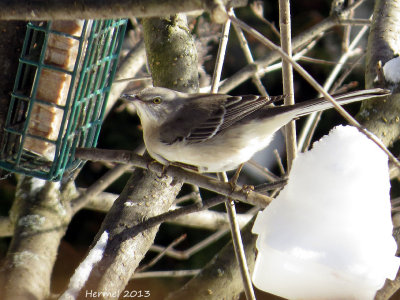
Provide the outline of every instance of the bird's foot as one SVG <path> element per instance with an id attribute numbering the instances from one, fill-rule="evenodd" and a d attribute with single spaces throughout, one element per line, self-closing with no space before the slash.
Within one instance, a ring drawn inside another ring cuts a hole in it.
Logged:
<path id="1" fill-rule="evenodd" d="M 167 172 L 168 167 L 169 165 L 162 164 L 162 170 L 160 174 L 157 174 L 157 172 L 153 169 L 152 165 L 155 164 L 160 164 L 159 162 L 155 160 L 151 160 L 151 161 L 147 163 L 147 169 L 153 171 L 155 173 L 156 173 L 157 177 L 160 178 L 160 179 L 165 177 Z"/>
<path id="2" fill-rule="evenodd" d="M 237 183 L 239 176 L 244 164 L 240 164 L 236 170 L 234 175 L 230 178 L 228 182 L 231 187 L 232 191 L 236 191 L 235 190 L 237 186 Z"/>
<path id="3" fill-rule="evenodd" d="M 256 188 L 252 185 L 245 185 L 247 184 L 243 185 L 241 191 L 247 195 L 251 192 L 253 192 L 255 189 Z"/>

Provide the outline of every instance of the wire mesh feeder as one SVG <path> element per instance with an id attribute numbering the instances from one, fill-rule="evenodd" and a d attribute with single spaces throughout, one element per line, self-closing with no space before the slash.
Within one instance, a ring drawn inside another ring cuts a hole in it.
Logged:
<path id="1" fill-rule="evenodd" d="M 14 87 L 3 133 L 1 137 L 0 167 L 12 172 L 16 172 L 49 180 L 60 180 L 65 171 L 73 170 L 82 165 L 82 161 L 74 158 L 74 152 L 77 147 L 95 147 L 98 137 L 108 96 L 114 76 L 126 26 L 126 20 L 79 21 L 61 21 L 34 23 L 28 24 Z"/>

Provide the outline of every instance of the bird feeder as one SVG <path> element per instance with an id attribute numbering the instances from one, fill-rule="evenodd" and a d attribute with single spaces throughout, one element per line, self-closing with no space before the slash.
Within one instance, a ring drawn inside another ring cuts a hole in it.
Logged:
<path id="1" fill-rule="evenodd" d="M 76 147 L 90 148 L 96 145 L 109 93 L 116 69 L 118 57 L 121 48 L 126 27 L 126 20 L 77 20 L 75 21 L 61 21 L 28 23 L 26 33 L 10 103 L 3 131 L 0 137 L 0 167 L 6 170 L 53 181 L 60 180 L 65 172 L 70 172 L 83 165 L 84 162 L 74 157 Z"/>

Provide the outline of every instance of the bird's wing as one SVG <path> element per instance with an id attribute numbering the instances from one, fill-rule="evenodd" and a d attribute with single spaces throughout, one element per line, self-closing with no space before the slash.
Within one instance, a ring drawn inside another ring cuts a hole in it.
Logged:
<path id="1" fill-rule="evenodd" d="M 177 117 L 162 126 L 162 131 L 160 135 L 164 143 L 171 144 L 178 141 L 185 141 L 189 143 L 199 143 L 209 139 L 253 113 L 262 107 L 279 100 L 284 96 L 270 97 L 264 97 L 251 95 L 241 96 L 233 96 L 218 94 L 213 95 L 207 95 L 207 97 L 215 97 L 207 102 L 205 98 L 200 99 L 196 98 L 190 105 L 185 105 L 180 111 Z"/>
<path id="2" fill-rule="evenodd" d="M 165 123 L 160 126 L 160 138 L 163 143 L 170 144 L 183 141 L 190 142 L 199 142 L 206 139 L 215 134 L 222 122 L 225 111 L 222 104 L 225 102 L 226 95 L 214 94 L 212 100 L 207 99 L 210 95 L 202 97 L 202 95 L 193 95 L 193 98 L 185 99 L 187 101 L 171 120 Z"/>
<path id="3" fill-rule="evenodd" d="M 244 96 L 233 96 L 227 99 L 225 106 L 225 113 L 223 122 L 219 128 L 219 132 L 230 127 L 239 121 L 252 114 L 260 109 L 284 98 L 284 95 L 268 97 L 251 95 Z"/>

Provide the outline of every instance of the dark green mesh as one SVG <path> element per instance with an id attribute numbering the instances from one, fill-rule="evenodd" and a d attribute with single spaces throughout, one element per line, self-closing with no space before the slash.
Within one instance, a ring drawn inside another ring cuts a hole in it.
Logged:
<path id="1" fill-rule="evenodd" d="M 27 24 L 27 30 L 4 130 L 1 138 L 0 167 L 12 172 L 16 172 L 49 180 L 60 180 L 65 171 L 70 171 L 82 165 L 82 161 L 74 158 L 74 152 L 77 147 L 95 147 L 98 137 L 109 93 L 116 69 L 118 56 L 121 48 L 126 27 L 126 20 L 99 20 L 97 21 L 84 21 L 82 32 L 77 36 L 53 29 L 52 22 L 31 23 Z M 54 39 L 56 35 L 61 42 L 75 43 L 77 49 L 76 58 L 68 67 L 46 62 L 46 58 L 49 36 Z M 54 77 L 65 82 L 69 82 L 64 92 L 65 100 L 60 104 L 56 104 L 40 97 L 44 86 L 46 88 L 47 77 Z M 37 130 L 32 129 L 32 123 L 37 122 L 37 127 L 42 126 L 35 119 L 38 111 L 43 111 L 50 116 L 57 115 L 59 120 L 51 138 L 45 136 Z M 51 151 L 45 155 L 38 152 L 33 145 L 45 143 Z M 39 87 L 40 77 L 44 78 Z"/>

